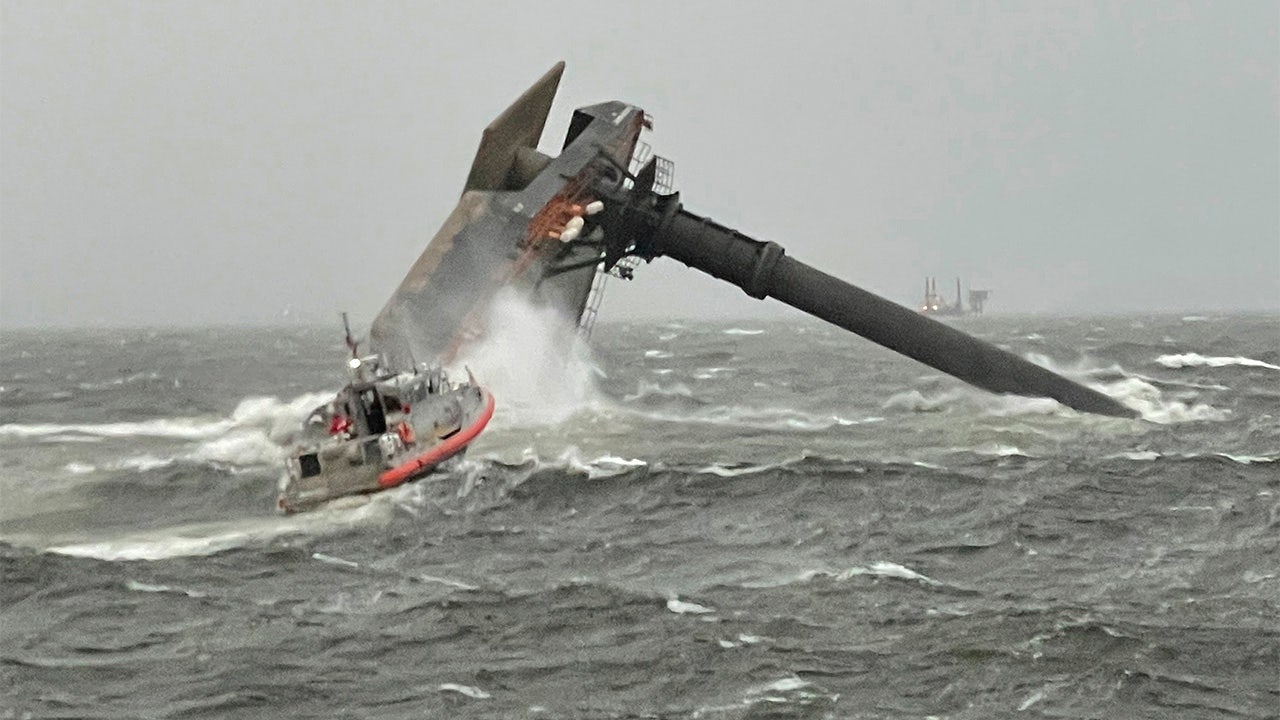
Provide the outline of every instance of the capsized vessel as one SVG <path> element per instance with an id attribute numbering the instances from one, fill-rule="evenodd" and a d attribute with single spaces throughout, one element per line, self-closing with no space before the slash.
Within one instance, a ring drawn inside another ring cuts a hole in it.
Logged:
<path id="1" fill-rule="evenodd" d="M 630 279 L 637 264 L 665 256 L 737 286 L 755 299 L 776 299 L 989 392 L 1051 398 L 1079 411 L 1132 419 L 1138 413 L 1103 393 L 1066 378 L 1014 354 L 824 272 L 788 255 L 779 243 L 759 240 L 687 209 L 672 185 L 674 164 L 653 154 L 639 135 L 653 127 L 652 117 L 635 105 L 614 100 L 576 109 L 557 157 L 537 149 L 565 65 L 558 63 L 485 128 L 460 200 L 373 322 L 370 334 L 371 345 L 396 367 L 405 367 L 413 357 L 439 357 L 450 363 L 463 347 L 487 335 L 492 300 L 506 288 L 560 312 L 567 322 L 589 331 L 606 274 Z"/>
<path id="2" fill-rule="evenodd" d="M 281 479 L 277 507 L 287 513 L 310 509 L 335 498 L 381 491 L 424 476 L 448 460 L 463 455 L 469 443 L 486 427 L 494 411 L 494 397 L 469 374 L 467 382 L 452 383 L 440 366 L 415 365 L 411 372 L 393 372 L 383 367 L 377 355 L 358 357 L 353 346 L 352 358 L 347 362 L 351 380 L 331 401 L 315 409 L 306 420 L 303 433 L 286 460 L 287 472 Z"/>

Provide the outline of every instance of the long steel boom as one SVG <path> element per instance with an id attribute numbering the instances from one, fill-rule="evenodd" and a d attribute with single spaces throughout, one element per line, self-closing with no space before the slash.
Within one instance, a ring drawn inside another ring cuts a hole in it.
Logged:
<path id="1" fill-rule="evenodd" d="M 1031 362 L 839 279 L 792 258 L 776 243 L 759 241 L 684 209 L 676 195 L 664 196 L 617 189 L 611 194 L 617 207 L 600 222 L 607 237 L 618 234 L 635 254 L 648 258 L 665 255 L 737 286 L 755 298 L 771 297 L 980 388 L 997 393 L 1048 397 L 1076 410 L 1117 417 L 1136 418 L 1136 413 L 1111 397 L 1071 381 Z"/>

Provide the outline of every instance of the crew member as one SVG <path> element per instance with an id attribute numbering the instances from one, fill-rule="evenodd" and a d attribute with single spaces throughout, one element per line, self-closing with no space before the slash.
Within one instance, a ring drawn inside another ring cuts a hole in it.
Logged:
<path id="1" fill-rule="evenodd" d="M 352 420 L 345 415 L 340 411 L 334 413 L 329 426 L 329 433 L 336 436 L 340 435 L 344 437 L 349 435 L 352 425 Z"/>

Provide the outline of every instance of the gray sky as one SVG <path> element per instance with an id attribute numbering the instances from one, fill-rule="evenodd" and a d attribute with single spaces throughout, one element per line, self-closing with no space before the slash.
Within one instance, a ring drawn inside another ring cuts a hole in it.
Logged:
<path id="1" fill-rule="evenodd" d="M 555 61 L 569 62 L 543 148 L 554 152 L 574 107 L 612 98 L 635 102 L 655 116 L 654 150 L 676 161 L 677 184 L 689 209 L 785 246 L 790 255 L 900 302 L 916 304 L 926 273 L 994 289 L 990 310 L 1008 312 L 1280 310 L 1280 10 L 1276 2 L 1050 4 L 647 2 L 641 3 L 35 2 L 2 0 L 0 9 L 0 325 L 119 325 L 272 322 L 283 318 L 331 321 L 342 308 L 367 325 L 456 201 L 483 126 Z M 768 306 L 668 260 L 658 260 L 629 285 L 612 283 L 601 317 L 760 314 Z M 350 270 L 372 256 L 380 265 L 353 286 Z"/>

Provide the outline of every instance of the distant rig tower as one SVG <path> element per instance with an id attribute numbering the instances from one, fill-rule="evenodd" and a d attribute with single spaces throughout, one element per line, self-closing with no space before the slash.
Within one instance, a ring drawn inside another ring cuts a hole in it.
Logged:
<path id="1" fill-rule="evenodd" d="M 920 313 L 928 315 L 951 316 L 959 316 L 967 314 L 983 314 L 984 305 L 990 295 L 991 290 L 970 290 L 968 294 L 968 308 L 967 312 L 962 302 L 961 281 L 956 277 L 956 299 L 954 304 L 948 304 L 938 291 L 936 278 L 925 277 L 925 293 L 924 300 L 920 308 Z"/>
<path id="2" fill-rule="evenodd" d="M 983 314 L 984 304 L 990 295 L 990 290 L 975 290 L 971 289 L 968 294 L 968 299 L 970 311 L 974 314 Z"/>

